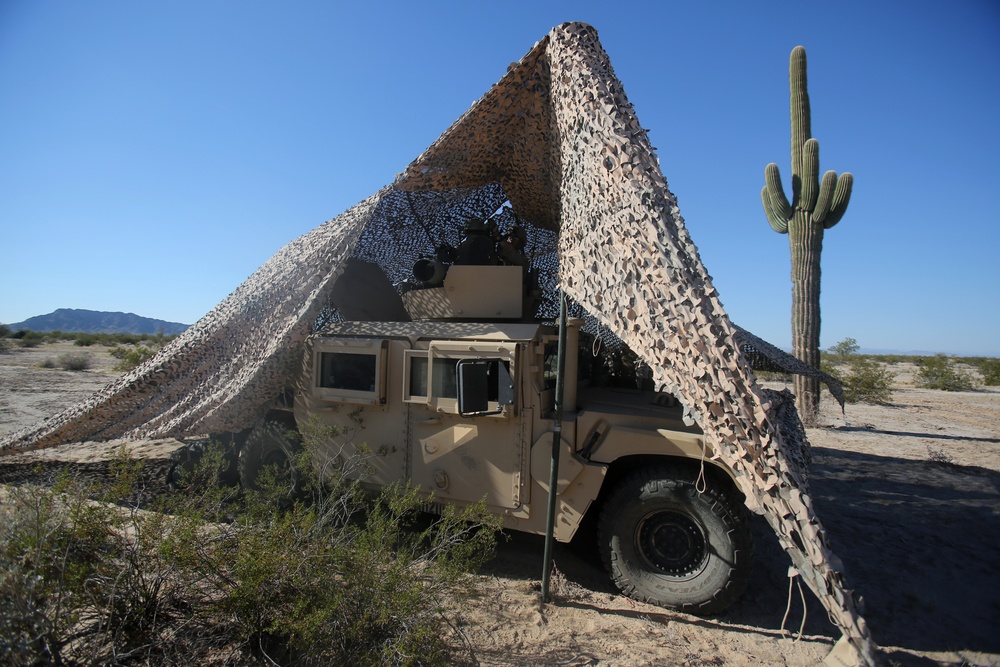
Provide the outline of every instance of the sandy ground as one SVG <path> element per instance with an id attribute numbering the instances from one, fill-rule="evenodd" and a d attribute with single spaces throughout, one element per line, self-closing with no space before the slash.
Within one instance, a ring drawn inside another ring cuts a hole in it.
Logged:
<path id="1" fill-rule="evenodd" d="M 893 365 L 898 387 L 889 406 L 849 405 L 845 416 L 827 395 L 819 426 L 808 431 L 814 454 L 813 493 L 816 508 L 845 567 L 849 584 L 865 599 L 865 613 L 885 665 L 1000 665 L 1000 389 L 953 393 L 913 388 L 911 366 Z M 539 603 L 542 541 L 534 536 L 512 536 L 479 579 L 479 594 L 467 599 L 455 642 L 465 644 L 463 664 L 489 666 L 514 665 L 583 666 L 813 665 L 822 660 L 838 635 L 815 598 L 806 590 L 805 607 L 786 576 L 789 560 L 764 522 L 756 518 L 754 572 L 746 595 L 724 615 L 703 619 L 642 604 L 616 594 L 588 544 L 556 545 L 552 604 Z M 106 348 L 58 344 L 0 354 L 0 435 L 27 426 L 89 395 L 116 377 Z M 20 459 L 0 458 L 0 481 L 15 483 L 32 471 L 69 461 L 99 476 L 114 445 L 88 443 L 45 450 Z M 40 362 L 66 352 L 93 354 L 94 368 L 81 372 L 37 368 Z M 153 459 L 152 474 L 159 474 L 177 441 L 133 443 L 136 455 Z"/>

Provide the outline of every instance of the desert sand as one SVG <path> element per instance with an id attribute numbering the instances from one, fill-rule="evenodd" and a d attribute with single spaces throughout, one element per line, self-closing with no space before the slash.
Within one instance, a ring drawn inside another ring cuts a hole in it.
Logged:
<path id="1" fill-rule="evenodd" d="M 815 507 L 845 568 L 849 584 L 865 601 L 865 615 L 886 665 L 1000 665 L 1000 388 L 947 392 L 914 388 L 912 364 L 891 365 L 897 388 L 888 406 L 848 405 L 845 413 L 825 394 L 819 426 L 807 430 L 813 449 L 812 491 Z M 755 561 L 752 579 L 744 597 L 722 616 L 699 618 L 639 603 L 617 594 L 600 565 L 594 549 L 583 539 L 556 548 L 552 603 L 540 604 L 542 540 L 534 536 L 512 535 L 478 579 L 480 593 L 460 602 L 465 606 L 454 640 L 466 665 L 630 666 L 655 665 L 812 665 L 821 661 L 839 635 L 814 597 L 804 588 L 805 606 L 795 583 L 787 578 L 789 561 L 763 519 L 755 518 Z M 0 354 L 0 435 L 29 426 L 90 395 L 117 377 L 106 348 L 58 343 Z M 70 463 L 86 474 L 101 475 L 115 443 L 82 443 L 0 458 L 0 483 L 23 483 L 44 470 Z M 150 459 L 152 475 L 164 471 L 169 454 L 180 445 L 179 441 L 129 443 L 136 456 Z M 68 352 L 92 355 L 93 368 L 78 372 L 39 368 L 42 361 Z"/>

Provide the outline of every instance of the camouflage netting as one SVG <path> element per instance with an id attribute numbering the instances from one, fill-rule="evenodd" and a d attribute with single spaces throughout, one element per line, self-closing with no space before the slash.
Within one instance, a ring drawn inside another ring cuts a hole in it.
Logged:
<path id="1" fill-rule="evenodd" d="M 785 368 L 791 358 L 730 323 L 680 215 L 652 149 L 592 28 L 575 22 L 556 27 L 388 187 L 283 248 L 211 312 L 149 361 L 86 401 L 34 427 L 0 440 L 0 449 L 22 449 L 90 439 L 162 437 L 241 430 L 254 424 L 286 384 L 303 340 L 322 312 L 330 316 L 330 297 L 349 257 L 376 263 L 401 290 L 415 260 L 443 243 L 457 245 L 470 219 L 490 221 L 501 229 L 522 224 L 527 234 L 526 252 L 539 296 L 538 315 L 553 316 L 559 287 L 605 332 L 628 345 L 650 368 L 654 381 L 681 399 L 721 460 L 734 471 L 749 506 L 767 518 L 793 562 L 865 664 L 874 664 L 875 647 L 807 494 L 803 463 L 808 453 L 804 432 L 787 395 L 759 387 L 744 353 L 763 356 Z"/>

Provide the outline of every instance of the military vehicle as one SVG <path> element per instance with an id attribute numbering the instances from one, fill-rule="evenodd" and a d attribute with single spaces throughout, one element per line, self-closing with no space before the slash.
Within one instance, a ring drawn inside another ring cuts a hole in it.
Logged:
<path id="1" fill-rule="evenodd" d="M 417 261 L 409 290 L 376 285 L 386 280 L 376 266 L 353 261 L 342 281 L 339 311 L 349 319 L 328 324 L 307 339 L 301 371 L 286 396 L 250 434 L 240 449 L 238 466 L 242 483 L 252 487 L 266 464 L 288 465 L 298 445 L 290 430 L 311 423 L 330 427 L 331 436 L 318 454 L 322 464 L 341 468 L 363 447 L 373 453 L 363 482 L 375 488 L 403 480 L 426 492 L 431 504 L 470 504 L 483 500 L 508 529 L 545 534 L 554 436 L 558 326 L 525 319 L 533 310 L 532 278 L 518 260 L 516 249 L 500 243 L 493 253 L 450 252 Z M 595 515 L 599 550 L 614 582 L 627 595 L 662 606 L 709 614 L 721 611 L 741 595 L 749 576 L 752 542 L 743 497 L 696 426 L 685 422 L 678 400 L 633 378 L 627 383 L 610 378 L 598 339 L 581 331 L 581 319 L 567 321 L 561 425 L 553 534 L 557 541 L 570 542 L 587 516 Z M 395 321 L 351 320 L 352 312 L 370 319 L 372 306 L 389 300 L 403 306 Z"/>

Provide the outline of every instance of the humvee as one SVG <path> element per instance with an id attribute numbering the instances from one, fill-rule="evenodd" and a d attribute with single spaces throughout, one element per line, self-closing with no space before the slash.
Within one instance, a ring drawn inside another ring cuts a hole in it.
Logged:
<path id="1" fill-rule="evenodd" d="M 341 314 L 356 311 L 385 298 L 401 300 L 407 321 L 337 321 L 307 338 L 301 370 L 283 402 L 271 409 L 266 420 L 249 434 L 237 455 L 241 483 L 251 487 L 266 464 L 289 465 L 298 443 L 289 430 L 316 422 L 335 433 L 317 453 L 323 465 L 344 466 L 362 447 L 373 454 L 362 481 L 375 489 L 402 480 L 427 493 L 430 505 L 484 503 L 511 530 L 545 534 L 552 459 L 558 326 L 524 319 L 531 306 L 528 271 L 515 263 L 444 263 L 426 258 L 414 266 L 415 283 L 409 291 L 383 290 L 378 298 L 370 295 L 378 270 L 342 278 Z M 626 595 L 658 605 L 698 613 L 718 613 L 740 596 L 748 580 L 752 545 L 746 509 L 731 472 L 712 459 L 713 451 L 697 426 L 685 422 L 679 401 L 640 382 L 610 382 L 595 339 L 581 330 L 581 319 L 567 321 L 563 395 L 554 538 L 569 543 L 588 516 L 593 516 L 600 553 L 613 581 Z"/>

